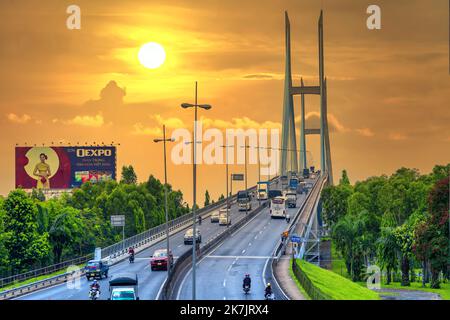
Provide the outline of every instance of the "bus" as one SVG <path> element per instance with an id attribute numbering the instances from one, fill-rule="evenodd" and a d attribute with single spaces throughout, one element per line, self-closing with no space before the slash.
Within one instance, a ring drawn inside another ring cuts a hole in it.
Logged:
<path id="1" fill-rule="evenodd" d="M 270 208 L 270 212 L 271 218 L 286 218 L 286 199 L 283 197 L 276 197 L 271 200 Z"/>

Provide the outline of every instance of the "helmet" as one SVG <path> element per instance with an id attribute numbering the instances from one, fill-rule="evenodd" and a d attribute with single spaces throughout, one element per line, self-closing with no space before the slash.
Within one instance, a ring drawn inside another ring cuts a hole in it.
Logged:
<path id="1" fill-rule="evenodd" d="M 269 283 L 267 283 L 267 286 L 270 287 L 272 285 Z"/>
<path id="2" fill-rule="evenodd" d="M 245 277 L 250 277 L 250 274 L 247 273 L 246 275 L 245 273 Z"/>
<path id="3" fill-rule="evenodd" d="M 97 284 L 97 280 L 95 280 L 94 279 L 93 284 Z"/>

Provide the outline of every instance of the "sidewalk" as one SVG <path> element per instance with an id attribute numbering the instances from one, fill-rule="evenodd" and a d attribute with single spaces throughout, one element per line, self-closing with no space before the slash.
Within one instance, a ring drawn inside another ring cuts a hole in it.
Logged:
<path id="1" fill-rule="evenodd" d="M 279 285 L 287 296 L 292 300 L 308 300 L 304 296 L 299 290 L 295 281 L 291 276 L 289 272 L 290 266 L 290 261 L 292 252 L 291 250 L 292 248 L 290 244 L 286 249 L 286 254 L 281 256 L 277 264 L 274 264 L 273 269 L 274 275 Z"/>

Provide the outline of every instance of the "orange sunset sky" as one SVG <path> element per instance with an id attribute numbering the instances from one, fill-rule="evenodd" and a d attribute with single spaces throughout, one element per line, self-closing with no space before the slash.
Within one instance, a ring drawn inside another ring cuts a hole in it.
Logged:
<path id="1" fill-rule="evenodd" d="M 295 85 L 302 76 L 307 85 L 316 85 L 318 72 L 317 21 L 321 7 L 324 11 L 325 52 L 325 71 L 328 81 L 328 104 L 332 160 L 336 182 L 342 169 L 347 169 L 352 182 L 374 175 L 389 174 L 401 166 L 417 168 L 428 173 L 434 165 L 450 163 L 449 6 L 448 0 L 289 0 L 209 0 L 183 1 L 130 0 L 124 1 L 84 0 L 4 1 L 0 3 L 0 151 L 0 194 L 7 194 L 14 186 L 14 148 L 16 144 L 85 143 L 118 142 L 118 166 L 133 164 L 141 182 L 151 174 L 163 179 L 162 145 L 155 145 L 151 139 L 160 136 L 162 123 L 167 125 L 169 133 L 178 126 L 192 129 L 193 110 L 180 109 L 180 103 L 194 101 L 194 81 L 199 81 L 199 102 L 212 104 L 213 109 L 199 112 L 211 126 L 219 128 L 278 128 L 282 117 L 284 66 L 284 11 L 288 10 L 291 22 L 292 66 Z M 203 202 L 203 194 L 207 188 L 215 199 L 225 191 L 225 169 L 223 165 L 203 166 L 198 167 L 199 202 Z M 138 49 L 146 42 L 157 42 L 163 46 L 167 55 L 165 63 L 158 69 L 145 69 L 137 58 Z M 174 187 L 183 191 L 186 201 L 191 202 L 192 166 L 169 164 L 169 180 Z M 372 4 L 380 5 L 382 14 L 382 30 L 367 30 L 367 7 Z M 81 9 L 81 30 L 68 30 L 66 7 L 76 3 Z M 306 97 L 308 127 L 318 124 L 319 97 Z M 316 167 L 320 166 L 318 138 L 308 138 L 307 143 Z M 255 183 L 257 176 L 257 165 L 249 166 L 249 182 Z M 294 98 L 296 116 L 300 111 L 300 98 Z M 232 166 L 231 172 L 243 172 L 242 166 Z M 237 182 L 234 191 L 244 186 Z"/>

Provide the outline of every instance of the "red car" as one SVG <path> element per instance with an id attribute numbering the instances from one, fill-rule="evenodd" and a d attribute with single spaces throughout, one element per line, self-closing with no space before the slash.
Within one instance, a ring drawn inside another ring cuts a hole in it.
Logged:
<path id="1" fill-rule="evenodd" d="M 171 251 L 169 251 L 169 255 L 167 255 L 167 250 L 165 249 L 159 249 L 154 252 L 154 253 L 150 260 L 150 266 L 152 271 L 159 269 L 167 270 L 168 268 L 168 262 L 172 268 L 173 264 L 173 256 Z"/>

